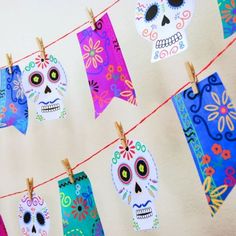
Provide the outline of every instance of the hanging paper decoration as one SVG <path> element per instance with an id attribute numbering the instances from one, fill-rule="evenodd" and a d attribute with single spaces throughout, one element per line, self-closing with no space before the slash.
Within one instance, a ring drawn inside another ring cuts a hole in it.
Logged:
<path id="1" fill-rule="evenodd" d="M 32 199 L 31 201 L 29 197 L 28 198 L 28 194 L 23 197 L 20 202 L 19 207 L 19 215 L 18 213 L 20 227 L 21 231 L 21 235 L 34 236 L 32 235 L 47 236 L 49 235 L 50 219 L 49 215 L 49 211 L 45 202 L 42 198 L 34 193 L 33 192 Z"/>
<path id="2" fill-rule="evenodd" d="M 231 100 L 226 91 L 217 73 L 216 73 L 201 81 L 198 85 L 200 93 L 195 96 L 190 88 L 175 96 L 173 99 L 174 104 L 180 120 L 196 166 L 210 207 L 212 216 L 214 216 L 236 183 L 236 134 L 235 130 L 236 126 L 236 111 Z"/>
<path id="3" fill-rule="evenodd" d="M 157 196 L 158 186 L 158 181 L 157 168 L 153 158 L 152 157 L 146 146 L 139 141 L 127 140 L 128 145 L 126 149 L 121 146 L 119 146 L 115 149 L 112 160 L 112 166 L 111 168 L 113 181 L 115 186 L 116 190 L 122 199 L 132 208 L 133 218 L 133 226 L 136 231 L 156 229 L 159 228 L 159 222 L 156 211 L 155 207 L 154 200 Z"/>
<path id="4" fill-rule="evenodd" d="M 117 97 L 136 105 L 136 97 L 134 88 L 128 71 L 117 39 L 108 15 L 106 13 L 96 24 L 96 29 L 94 32 L 91 27 L 90 27 L 77 34 L 80 45 L 88 78 L 91 92 L 94 104 L 96 118 L 104 111 L 114 97 Z"/>
<path id="5" fill-rule="evenodd" d="M 227 38 L 234 34 L 236 31 L 236 1 L 234 0 L 218 0 L 219 9 L 221 14 L 222 22 L 224 33 L 224 38 Z"/>
<path id="6" fill-rule="evenodd" d="M 86 174 L 83 171 L 73 176 L 75 183 L 72 185 L 68 177 L 58 182 L 60 195 L 61 209 L 62 213 L 63 229 L 64 235 L 99 236 L 104 236 L 103 228 L 100 219 L 96 206 L 94 198 L 90 181 Z"/>
<path id="7" fill-rule="evenodd" d="M 0 236 L 8 236 L 4 223 L 2 218 L 0 214 Z"/>
<path id="8" fill-rule="evenodd" d="M 152 63 L 175 55 L 187 49 L 188 45 L 187 41 L 186 32 L 185 32 L 187 27 L 191 21 L 193 15 L 194 9 L 195 0 L 182 1 L 170 0 L 159 1 L 142 0 L 138 0 L 136 7 L 136 25 L 138 33 L 144 38 L 152 43 L 153 47 L 151 61 Z"/>
<path id="9" fill-rule="evenodd" d="M 8 127 L 13 126 L 22 133 L 26 134 L 27 129 L 28 125 L 28 107 L 27 100 L 24 94 L 22 83 L 21 72 L 19 66 L 12 66 L 12 73 L 9 73 L 9 68 L 0 70 L 0 128 Z"/>
<path id="10" fill-rule="evenodd" d="M 29 62 L 27 66 L 25 66 L 23 76 L 24 76 L 23 83 L 24 88 L 26 96 L 35 103 L 37 112 L 36 115 L 36 119 L 40 121 L 57 119 L 60 118 L 64 118 L 66 114 L 64 106 L 64 96 L 66 92 L 67 86 L 67 80 L 65 72 L 63 68 L 59 62 L 54 56 L 50 55 L 50 56 L 46 55 L 45 61 L 39 54 L 34 60 Z"/>

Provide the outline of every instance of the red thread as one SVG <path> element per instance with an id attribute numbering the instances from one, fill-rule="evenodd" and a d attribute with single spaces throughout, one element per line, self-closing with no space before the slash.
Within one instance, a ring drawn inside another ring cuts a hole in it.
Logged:
<path id="1" fill-rule="evenodd" d="M 88 21 L 70 31 L 64 35 L 60 37 L 54 41 L 45 46 L 45 48 L 47 48 L 53 45 L 62 40 L 68 36 L 75 32 L 90 22 Z M 41 51 L 37 50 L 13 62 L 13 64 L 16 64 L 40 52 Z M 121 0 L 117 0 L 114 2 L 103 10 L 103 11 L 96 15 L 95 18 L 97 18 L 101 15 L 106 12 L 120 1 Z M 8 67 L 8 65 L 7 65 L 0 67 L 0 69 L 3 69 Z"/>
<path id="2" fill-rule="evenodd" d="M 185 84 L 174 93 L 150 113 L 139 121 L 138 123 L 128 130 L 125 134 L 129 134 L 130 133 L 134 130 L 140 125 L 153 115 L 160 109 L 164 106 L 177 94 L 190 84 L 190 82 L 189 82 Z M 223 55 L 225 51 L 233 45 L 236 40 L 236 36 L 231 42 L 210 61 L 205 67 L 196 74 L 198 76 L 206 70 L 219 58 Z M 90 156 L 79 163 L 74 167 L 73 166 L 73 170 L 77 169 L 78 167 L 86 163 L 92 159 L 100 153 L 111 146 L 116 143 L 119 139 L 117 138 Z M 66 175 L 66 171 L 60 174 L 43 182 L 33 187 L 35 189 L 53 181 L 64 175 Z M 25 192 L 27 192 L 26 188 L 25 190 L 20 191 L 13 193 L 1 196 L 0 195 L 0 199 L 2 199 L 10 197 L 21 194 Z M 52 45 L 56 42 L 60 40 L 73 32 L 77 30 L 84 25 L 88 23 L 88 21 L 81 26 L 77 27 L 77 28 L 48 45 L 46 46 L 48 47 Z M 110 6 L 105 9 L 100 13 L 95 17 L 97 17 L 101 14 L 102 14 L 114 5 L 120 1 L 121 0 L 118 0 L 115 2 Z M 30 54 L 33 55 L 38 52 Z M 24 59 L 28 57 L 27 55 Z"/>

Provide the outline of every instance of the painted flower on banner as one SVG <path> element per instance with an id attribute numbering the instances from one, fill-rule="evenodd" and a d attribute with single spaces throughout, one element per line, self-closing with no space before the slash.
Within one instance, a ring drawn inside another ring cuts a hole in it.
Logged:
<path id="1" fill-rule="evenodd" d="M 205 164 L 203 165 L 208 164 L 211 162 L 211 157 L 210 156 L 206 154 L 206 155 L 203 156 L 202 160 L 202 164 Z"/>
<path id="2" fill-rule="evenodd" d="M 213 176 L 215 172 L 215 169 L 213 167 L 209 167 L 205 169 L 205 172 L 207 176 Z"/>
<path id="3" fill-rule="evenodd" d="M 42 69 L 47 68 L 47 67 L 49 63 L 49 59 L 47 53 L 45 56 L 45 59 L 41 57 L 43 56 L 39 55 L 35 58 L 36 65 L 38 66 L 39 69 L 41 66 Z"/>
<path id="4" fill-rule="evenodd" d="M 71 206 L 72 210 L 72 212 L 71 212 L 75 219 L 78 218 L 79 221 L 81 221 L 85 219 L 88 214 L 89 206 L 87 205 L 87 201 L 85 200 L 81 197 L 79 199 L 78 197 L 73 201 L 74 203 L 75 204 Z"/>
<path id="5" fill-rule="evenodd" d="M 137 105 L 136 97 L 135 94 L 133 85 L 131 81 L 127 80 L 125 82 L 126 86 L 127 85 L 129 89 L 121 92 L 120 95 L 123 97 L 127 97 L 129 98 L 128 101 L 129 102 L 132 104 Z"/>
<path id="6" fill-rule="evenodd" d="M 231 0 L 231 2 L 226 4 L 225 5 L 225 10 L 223 10 L 221 11 L 222 15 L 222 17 L 227 23 L 231 21 L 234 23 L 236 23 L 236 5 L 235 0 Z"/>
<path id="7" fill-rule="evenodd" d="M 214 144 L 211 149 L 212 149 L 212 152 L 216 155 L 217 155 L 221 154 L 223 150 L 221 145 L 217 144 Z"/>
<path id="8" fill-rule="evenodd" d="M 121 66 L 117 66 L 117 68 L 114 67 L 114 65 L 109 65 L 108 67 L 108 71 L 106 75 L 106 79 L 109 80 L 113 79 L 115 81 L 119 80 L 124 81 L 125 81 L 126 77 L 123 73 L 123 70 Z"/>
<path id="9" fill-rule="evenodd" d="M 221 155 L 224 160 L 227 160 L 231 158 L 231 154 L 230 150 L 223 150 L 222 154 Z"/>
<path id="10" fill-rule="evenodd" d="M 212 185 L 212 177 L 208 176 L 204 181 L 203 186 L 208 202 L 211 209 L 211 215 L 214 216 L 214 214 L 218 211 L 219 207 L 223 204 L 223 200 L 221 198 L 222 195 L 227 191 L 228 187 L 227 185 L 222 185 L 216 188 L 215 189 Z"/>
<path id="11" fill-rule="evenodd" d="M 109 95 L 109 92 L 106 90 L 104 91 L 99 95 L 98 93 L 93 92 L 92 95 L 95 101 L 97 100 L 99 105 L 100 108 L 101 106 L 101 108 L 105 106 L 107 103 L 108 105 L 111 99 L 108 95 Z"/>
<path id="12" fill-rule="evenodd" d="M 24 96 L 24 91 L 21 79 L 18 75 L 17 78 L 17 79 L 13 81 L 14 86 L 13 89 L 14 90 L 16 91 L 16 98 L 19 99 L 19 98 L 23 99 L 25 95 Z"/>
<path id="13" fill-rule="evenodd" d="M 104 51 L 103 47 L 100 46 L 101 42 L 102 41 L 98 40 L 94 43 L 92 38 L 89 38 L 89 45 L 83 45 L 83 48 L 85 52 L 83 55 L 83 59 L 86 60 L 87 60 L 85 64 L 86 69 L 88 69 L 92 64 L 95 69 L 98 67 L 98 63 L 103 63 L 103 58 L 99 54 Z"/>
<path id="14" fill-rule="evenodd" d="M 204 109 L 212 113 L 208 116 L 208 121 L 213 121 L 217 119 L 218 119 L 218 131 L 222 133 L 227 125 L 230 131 L 234 131 L 236 129 L 232 120 L 236 120 L 236 112 L 234 108 L 233 104 L 230 100 L 228 95 L 227 94 L 225 90 L 222 94 L 222 98 L 220 99 L 218 95 L 216 93 L 212 92 L 211 94 L 213 101 L 214 99 L 215 104 L 210 104 L 205 106 Z"/>
<path id="15" fill-rule="evenodd" d="M 99 92 L 99 85 L 96 81 L 92 80 L 89 80 L 89 82 L 90 90 L 95 92 Z"/>
<path id="16" fill-rule="evenodd" d="M 127 158 L 128 160 L 132 159 L 135 153 L 135 146 L 133 141 L 131 140 L 127 140 L 127 146 L 125 149 L 123 146 L 119 146 L 120 151 L 120 155 L 121 154 L 123 158 Z"/>

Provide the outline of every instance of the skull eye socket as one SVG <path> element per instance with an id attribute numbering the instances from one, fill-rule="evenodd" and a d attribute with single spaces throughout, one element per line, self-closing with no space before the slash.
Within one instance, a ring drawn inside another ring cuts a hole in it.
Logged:
<path id="1" fill-rule="evenodd" d="M 183 0 L 168 0 L 168 2 L 170 6 L 175 8 L 180 7 L 186 2 Z"/>
<path id="2" fill-rule="evenodd" d="M 23 218 L 24 223 L 27 224 L 31 221 L 31 213 L 29 212 L 25 212 Z"/>
<path id="3" fill-rule="evenodd" d="M 118 169 L 118 173 L 119 179 L 120 179 L 122 183 L 127 184 L 129 184 L 131 182 L 132 178 L 132 172 L 129 166 L 125 164 L 121 164 L 123 165 L 120 165 Z"/>
<path id="4" fill-rule="evenodd" d="M 157 4 L 157 3 L 154 4 L 148 7 L 147 12 L 146 10 L 145 18 L 147 22 L 149 22 L 153 20 L 158 14 L 159 10 L 159 8 Z"/>
<path id="5" fill-rule="evenodd" d="M 55 83 L 59 81 L 60 79 L 60 75 L 59 71 L 56 67 L 52 67 L 49 71 L 48 73 L 48 77 L 51 82 Z"/>
<path id="6" fill-rule="evenodd" d="M 42 85 L 42 84 L 44 80 L 43 74 L 39 72 L 33 72 L 29 77 L 29 81 L 31 85 L 37 87 L 41 85 Z"/>
<path id="7" fill-rule="evenodd" d="M 144 179 L 148 177 L 149 173 L 149 166 L 146 160 L 142 157 L 141 157 L 137 159 L 135 163 L 135 169 L 136 173 L 140 178 Z"/>
<path id="8" fill-rule="evenodd" d="M 45 225 L 45 220 L 44 216 L 40 213 L 37 213 L 36 216 L 38 222 L 41 226 Z"/>

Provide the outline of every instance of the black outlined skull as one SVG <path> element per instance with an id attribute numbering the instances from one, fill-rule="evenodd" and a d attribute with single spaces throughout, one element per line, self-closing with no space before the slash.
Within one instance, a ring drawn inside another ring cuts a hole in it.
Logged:
<path id="1" fill-rule="evenodd" d="M 29 199 L 28 195 L 25 195 L 21 200 L 19 206 L 19 212 L 18 214 L 20 227 L 21 231 L 21 235 L 32 236 L 48 236 L 49 231 L 50 221 L 49 212 L 46 204 L 44 200 L 40 197 L 34 193 L 33 192 L 32 200 Z"/>
<path id="2" fill-rule="evenodd" d="M 136 26 L 139 33 L 142 37 L 152 42 L 153 46 L 151 62 L 155 62 L 169 57 L 173 55 L 177 54 L 187 49 L 187 40 L 185 31 L 191 20 L 194 10 L 195 0 L 138 0 L 136 8 Z"/>
<path id="3" fill-rule="evenodd" d="M 66 91 L 67 85 L 67 81 L 65 73 L 63 68 L 56 58 L 51 55 L 44 60 L 40 55 L 33 61 L 28 64 L 25 68 L 23 75 L 23 85 L 26 96 L 33 101 L 36 105 L 37 114 L 36 118 L 41 121 L 46 120 L 51 120 L 59 118 L 63 118 L 65 115 L 65 110 L 63 100 L 64 95 Z"/>
<path id="4" fill-rule="evenodd" d="M 141 142 L 137 141 L 128 140 L 128 147 L 129 148 L 125 149 L 121 146 L 117 147 L 115 151 L 112 159 L 112 163 L 111 170 L 114 184 L 118 193 L 123 200 L 132 208 L 133 218 L 133 226 L 136 231 L 154 229 L 158 228 L 159 224 L 155 208 L 154 199 L 156 198 L 158 189 L 157 185 L 158 181 L 157 170 L 156 165 L 151 155 L 145 146 Z"/>

